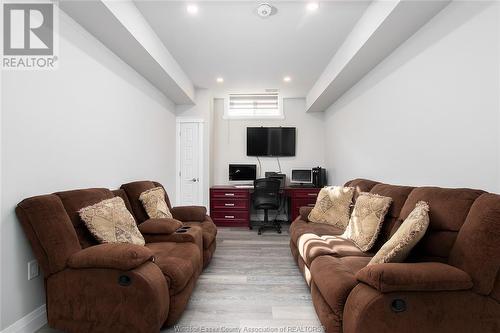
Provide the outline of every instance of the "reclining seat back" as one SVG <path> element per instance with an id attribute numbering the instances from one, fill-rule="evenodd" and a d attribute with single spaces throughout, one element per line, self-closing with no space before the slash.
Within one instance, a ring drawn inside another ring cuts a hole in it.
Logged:
<path id="1" fill-rule="evenodd" d="M 355 189 L 354 195 L 353 198 L 353 204 L 354 204 L 360 192 L 369 192 L 376 185 L 380 183 L 378 182 L 359 178 L 357 179 L 351 180 L 347 182 L 344 186 L 347 187 L 354 187 Z"/>
<path id="2" fill-rule="evenodd" d="M 81 248 L 87 248 L 87 247 L 99 244 L 95 238 L 88 230 L 86 226 L 80 217 L 78 211 L 83 208 L 97 203 L 103 200 L 110 199 L 116 196 L 109 189 L 101 188 L 92 188 L 90 189 L 83 189 L 60 192 L 55 193 L 60 199 L 71 221 L 78 238 Z"/>
<path id="3" fill-rule="evenodd" d="M 418 201 L 426 201 L 429 205 L 430 209 L 429 214 L 430 220 L 430 224 L 426 233 L 422 239 L 412 251 L 407 261 L 414 261 L 418 262 L 427 261 L 447 262 L 452 248 L 455 242 L 457 235 L 465 221 L 474 202 L 484 191 L 469 189 L 452 189 L 433 187 L 420 187 L 414 189 L 409 195 L 400 213 L 400 221 L 404 221 L 415 207 Z"/>
<path id="4" fill-rule="evenodd" d="M 415 187 L 407 186 L 399 186 L 379 183 L 370 190 L 370 193 L 392 198 L 392 202 L 386 215 L 380 233 L 372 250 L 374 253 L 378 251 L 383 244 L 388 241 L 391 236 L 392 236 L 393 230 L 396 225 L 400 225 L 400 213 L 409 195 Z"/>
<path id="5" fill-rule="evenodd" d="M 500 238 L 500 195 L 485 193 L 476 199 L 470 210 L 464 225 L 460 230 L 455 243 L 451 251 L 449 259 L 449 264 L 457 267 L 468 273 L 474 282 L 473 291 L 483 295 L 490 295 L 498 301 L 500 301 L 500 242 L 498 241 Z"/>
<path id="6" fill-rule="evenodd" d="M 132 212 L 138 224 L 140 224 L 145 221 L 149 218 L 139 198 L 140 194 L 143 192 L 156 187 L 163 187 L 160 183 L 156 182 L 148 181 L 137 181 L 132 183 L 123 184 L 120 189 L 124 190 L 127 196 L 131 206 Z M 164 188 L 165 196 L 165 200 L 169 209 L 172 209 L 171 204 L 167 193 Z"/>
<path id="7" fill-rule="evenodd" d="M 16 209 L 16 213 L 23 229 L 31 245 L 36 258 L 39 263 L 45 278 L 64 269 L 67 261 L 69 257 L 81 249 L 77 234 L 60 198 L 57 195 L 51 194 L 28 198 L 19 203 Z"/>

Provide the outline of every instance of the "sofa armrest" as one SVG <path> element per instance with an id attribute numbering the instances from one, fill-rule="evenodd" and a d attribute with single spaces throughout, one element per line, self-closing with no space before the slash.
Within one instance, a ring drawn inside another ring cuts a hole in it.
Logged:
<path id="1" fill-rule="evenodd" d="M 306 222 L 310 222 L 309 221 L 308 217 L 313 208 L 314 207 L 304 206 L 302 207 L 300 207 L 299 211 L 301 219 Z"/>
<path id="2" fill-rule="evenodd" d="M 138 226 L 139 231 L 143 234 L 171 234 L 175 232 L 175 231 L 183 226 L 182 222 L 178 220 L 169 218 L 157 218 L 155 219 L 149 219 L 145 221 Z"/>
<path id="3" fill-rule="evenodd" d="M 180 206 L 176 207 L 172 207 L 170 210 L 174 218 L 183 222 L 203 222 L 207 214 L 207 210 L 206 207 L 200 206 Z"/>
<path id="4" fill-rule="evenodd" d="M 134 244 L 120 243 L 109 243 L 89 247 L 74 254 L 69 258 L 67 263 L 70 268 L 108 268 L 127 271 L 137 267 L 148 261 L 153 260 L 153 253 L 146 247 Z"/>
<path id="5" fill-rule="evenodd" d="M 369 265 L 359 271 L 356 275 L 357 280 L 365 283 L 383 293 L 398 291 L 443 291 L 466 290 L 471 288 L 473 284 L 470 276 L 465 272 L 453 266 L 441 263 L 433 262 L 428 262 L 424 263 L 389 263 Z"/>

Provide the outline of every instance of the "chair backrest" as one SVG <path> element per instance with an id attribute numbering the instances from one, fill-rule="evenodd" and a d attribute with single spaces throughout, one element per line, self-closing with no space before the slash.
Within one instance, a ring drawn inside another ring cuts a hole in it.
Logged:
<path id="1" fill-rule="evenodd" d="M 139 198 L 140 194 L 145 191 L 157 187 L 163 187 L 160 183 L 151 181 L 138 181 L 124 184 L 123 184 L 120 189 L 124 190 L 129 200 L 132 211 L 137 223 L 140 224 L 149 218 Z M 172 209 L 171 204 L 167 193 L 164 188 L 165 194 L 165 200 L 167 204 L 169 209 Z"/>
<path id="2" fill-rule="evenodd" d="M 370 193 L 376 194 L 392 198 L 392 203 L 385 217 L 380 233 L 374 246 L 373 251 L 378 251 L 382 245 L 390 239 L 396 226 L 400 226 L 400 213 L 409 195 L 414 188 L 409 186 L 399 186 L 379 183 L 371 188 Z"/>
<path id="3" fill-rule="evenodd" d="M 280 204 L 279 196 L 280 186 L 280 182 L 278 179 L 268 178 L 263 178 L 261 179 L 256 179 L 254 182 L 254 194 L 253 199 L 254 207 L 258 209 L 265 206 L 268 208 L 271 206 L 278 208 Z"/>
<path id="4" fill-rule="evenodd" d="M 474 283 L 473 290 L 480 294 L 486 295 L 490 294 L 498 301 L 500 301 L 500 195 L 488 193 L 485 193 L 478 197 L 471 206 L 464 224 L 459 231 L 449 257 L 449 264 L 457 267 L 465 271 L 471 276 Z"/>

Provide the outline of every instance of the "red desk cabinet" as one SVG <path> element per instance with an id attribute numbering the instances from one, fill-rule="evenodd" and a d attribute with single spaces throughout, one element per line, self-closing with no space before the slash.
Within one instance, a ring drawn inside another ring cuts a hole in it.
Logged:
<path id="1" fill-rule="evenodd" d="M 216 225 L 221 226 L 249 227 L 250 215 L 250 193 L 248 189 L 240 189 L 228 186 L 215 186 L 210 189 L 210 215 Z"/>

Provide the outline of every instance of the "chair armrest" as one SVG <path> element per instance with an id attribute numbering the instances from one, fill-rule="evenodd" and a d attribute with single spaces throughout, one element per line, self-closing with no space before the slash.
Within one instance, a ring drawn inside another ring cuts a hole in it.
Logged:
<path id="1" fill-rule="evenodd" d="M 169 218 L 157 218 L 155 219 L 149 219 L 145 221 L 138 226 L 139 231 L 143 234 L 171 234 L 175 232 L 175 231 L 183 226 L 182 222 L 178 220 Z"/>
<path id="2" fill-rule="evenodd" d="M 179 206 L 177 207 L 173 207 L 170 211 L 175 219 L 179 220 L 183 222 L 203 222 L 206 217 L 207 211 L 206 207 L 200 206 Z"/>
<path id="3" fill-rule="evenodd" d="M 148 261 L 152 260 L 154 254 L 146 247 L 134 244 L 120 243 L 109 243 L 89 247 L 74 254 L 69 258 L 67 263 L 70 268 L 108 268 L 127 271 L 137 267 Z"/>
<path id="4" fill-rule="evenodd" d="M 301 219 L 306 222 L 310 222 L 309 221 L 308 217 L 313 208 L 314 207 L 302 206 L 304 207 L 300 207 L 299 211 Z"/>
<path id="5" fill-rule="evenodd" d="M 427 262 L 425 263 L 391 263 L 375 264 L 367 266 L 359 271 L 356 275 L 357 280 L 365 283 L 383 293 L 398 291 L 444 291 L 465 290 L 470 289 L 473 285 L 471 277 L 465 272 L 453 266 L 441 263 L 433 262 Z"/>

